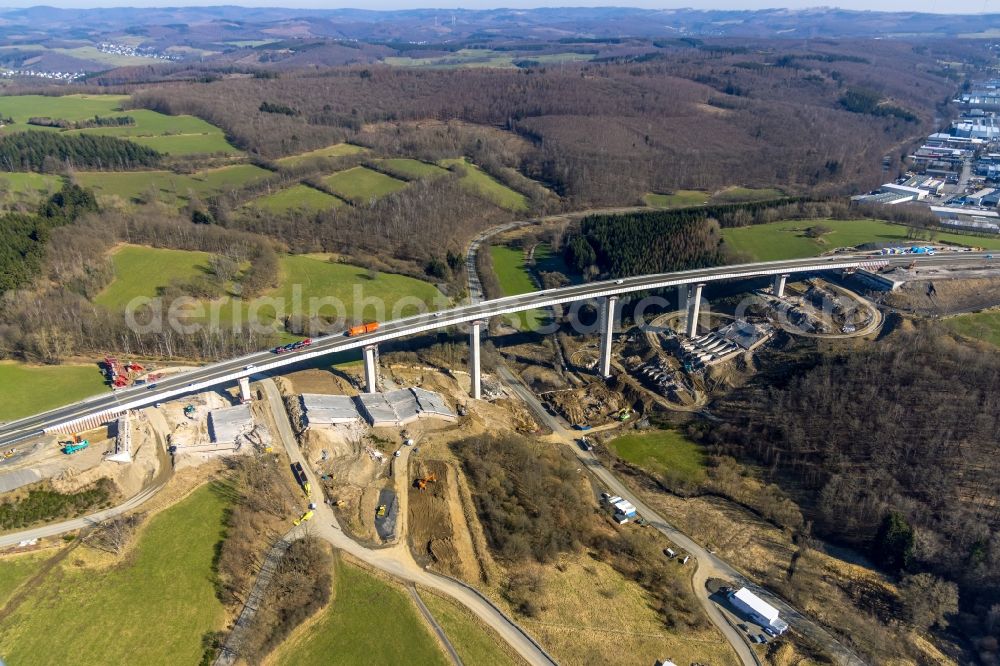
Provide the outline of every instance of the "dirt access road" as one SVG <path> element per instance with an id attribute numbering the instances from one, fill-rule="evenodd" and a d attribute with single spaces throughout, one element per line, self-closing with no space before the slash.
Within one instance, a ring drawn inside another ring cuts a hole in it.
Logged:
<path id="1" fill-rule="evenodd" d="M 472 588 L 458 581 L 428 572 L 420 567 L 414 560 L 402 536 L 398 545 L 377 549 L 369 549 L 356 542 L 342 531 L 331 507 L 325 503 L 320 491 L 321 487 L 300 451 L 290 425 L 280 393 L 272 380 L 264 378 L 260 383 L 263 388 L 281 440 L 291 460 L 302 463 L 312 489 L 310 501 L 317 503 L 314 519 L 299 526 L 302 531 L 309 532 L 326 540 L 332 545 L 371 566 L 404 581 L 441 592 L 466 607 L 495 631 L 532 666 L 552 666 L 556 663 L 535 640 L 483 596 Z M 409 455 L 408 447 L 404 447 L 398 462 L 398 474 L 402 475 Z"/>

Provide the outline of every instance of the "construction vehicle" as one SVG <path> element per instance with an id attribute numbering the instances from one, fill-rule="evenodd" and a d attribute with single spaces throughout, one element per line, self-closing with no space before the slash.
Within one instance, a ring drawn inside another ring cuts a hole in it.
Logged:
<path id="1" fill-rule="evenodd" d="M 387 512 L 387 507 L 385 504 L 381 504 L 377 509 L 376 516 L 378 518 L 384 518 Z"/>
<path id="2" fill-rule="evenodd" d="M 625 407 L 617 412 L 616 417 L 618 421 L 622 422 L 626 421 L 631 418 L 632 414 L 630 407 Z"/>
<path id="3" fill-rule="evenodd" d="M 353 337 L 376 331 L 379 327 L 379 322 L 368 322 L 366 323 L 354 326 L 348 329 L 345 336 Z"/>
<path id="4" fill-rule="evenodd" d="M 437 483 L 436 473 L 431 472 L 428 476 L 421 478 L 417 478 L 414 482 L 414 486 L 420 490 L 424 490 L 429 483 Z"/>
<path id="5" fill-rule="evenodd" d="M 70 455 L 87 448 L 89 445 L 89 440 L 77 440 L 75 441 L 65 442 L 61 449 L 63 454 Z"/>
<path id="6" fill-rule="evenodd" d="M 313 517 L 314 513 L 313 509 L 309 509 L 300 516 L 300 517 L 293 521 L 293 524 L 297 526 L 302 523 L 309 520 Z"/>
<path id="7" fill-rule="evenodd" d="M 12 448 L 8 450 L 3 452 L 0 456 L 0 461 L 9 459 L 14 456 L 17 452 L 17 448 Z"/>
<path id="8" fill-rule="evenodd" d="M 309 495 L 311 491 L 309 482 L 301 463 L 295 462 L 290 465 L 297 482 L 299 483 L 306 495 Z"/>
<path id="9" fill-rule="evenodd" d="M 195 415 L 195 409 L 194 405 L 189 404 L 184 407 L 183 412 L 186 417 L 190 419 L 193 419 Z"/>

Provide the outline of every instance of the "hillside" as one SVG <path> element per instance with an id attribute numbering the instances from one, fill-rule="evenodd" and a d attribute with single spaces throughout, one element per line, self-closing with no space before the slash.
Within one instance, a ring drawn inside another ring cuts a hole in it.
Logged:
<path id="1" fill-rule="evenodd" d="M 971 613 L 960 620 L 969 635 L 980 635 L 989 629 L 979 624 L 982 613 L 1000 600 L 1000 561 L 995 554 L 1000 512 L 992 499 L 1000 466 L 995 454 L 996 434 L 1000 429 L 1000 361 L 992 349 L 962 344 L 932 325 L 921 325 L 860 349 L 772 352 L 763 367 L 770 368 L 744 388 L 735 391 L 712 410 L 721 422 L 697 429 L 712 452 L 757 460 L 801 504 L 819 534 L 863 548 L 890 570 L 930 571 L 960 583 L 962 607 Z M 887 540 L 884 525 L 895 515 L 910 535 L 909 546 Z"/>

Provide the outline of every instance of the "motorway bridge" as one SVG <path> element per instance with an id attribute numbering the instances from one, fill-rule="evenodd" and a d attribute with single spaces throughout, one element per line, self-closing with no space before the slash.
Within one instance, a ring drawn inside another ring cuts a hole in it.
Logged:
<path id="1" fill-rule="evenodd" d="M 673 287 L 688 287 L 688 334 L 696 326 L 702 288 L 706 283 L 773 276 L 775 293 L 781 295 L 787 277 L 797 274 L 836 270 L 874 269 L 882 266 L 961 267 L 991 264 L 992 254 L 954 251 L 928 255 L 903 255 L 839 254 L 835 256 L 724 266 L 582 284 L 492 300 L 385 322 L 374 332 L 354 337 L 332 336 L 316 339 L 310 347 L 279 355 L 264 351 L 208 365 L 163 379 L 154 384 L 118 390 L 0 426 L 0 447 L 49 432 L 81 430 L 97 426 L 129 410 L 224 384 L 246 381 L 249 376 L 351 349 L 361 349 L 365 360 L 365 375 L 368 391 L 376 391 L 378 343 L 461 324 L 468 324 L 470 329 L 470 372 L 472 376 L 471 396 L 480 398 L 479 342 L 483 323 L 491 317 L 595 299 L 602 303 L 600 326 L 601 342 L 600 371 L 605 377 L 610 374 L 611 344 L 614 328 L 614 308 L 619 298 L 627 294 Z"/>

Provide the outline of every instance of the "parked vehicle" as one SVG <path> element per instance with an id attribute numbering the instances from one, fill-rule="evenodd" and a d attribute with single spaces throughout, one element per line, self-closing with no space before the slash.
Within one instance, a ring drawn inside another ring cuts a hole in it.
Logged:
<path id="1" fill-rule="evenodd" d="M 297 526 L 303 522 L 310 520 L 314 516 L 314 511 L 310 509 L 303 513 L 300 517 L 293 521 L 293 524 Z"/>
<path id="2" fill-rule="evenodd" d="M 778 635 L 776 631 L 775 631 L 770 627 L 764 627 L 763 629 L 766 634 L 772 637 L 776 637 Z"/>
<path id="3" fill-rule="evenodd" d="M 349 337 L 353 337 L 373 332 L 379 328 L 379 322 L 369 322 L 349 328 L 346 334 Z"/>
<path id="4" fill-rule="evenodd" d="M 73 454 L 87 448 L 89 445 L 89 440 L 82 440 L 77 442 L 66 442 L 61 449 L 62 453 L 69 455 Z"/>

